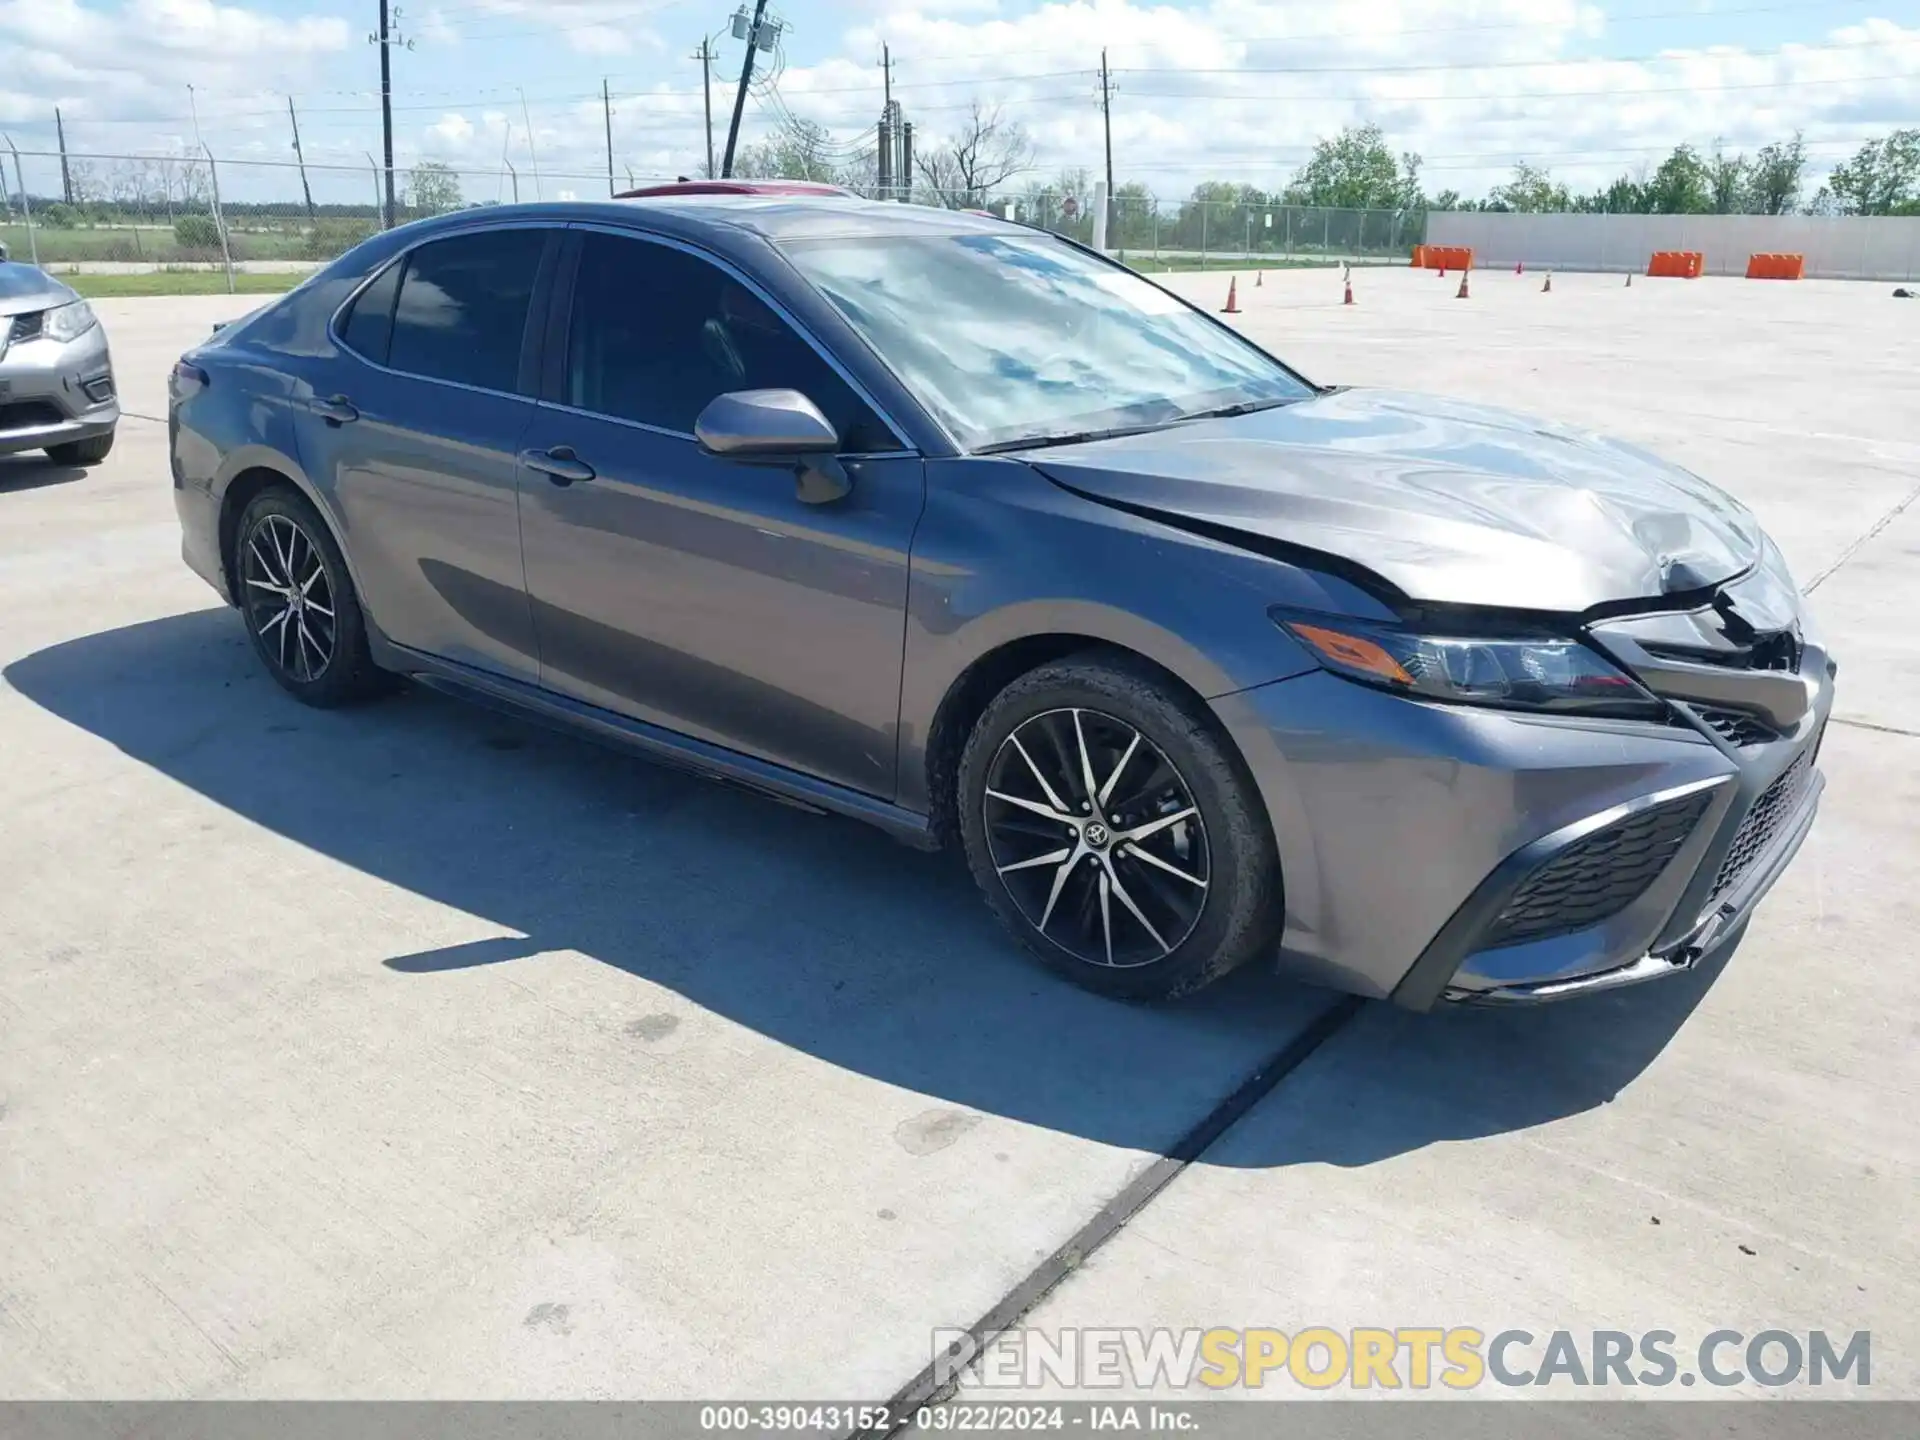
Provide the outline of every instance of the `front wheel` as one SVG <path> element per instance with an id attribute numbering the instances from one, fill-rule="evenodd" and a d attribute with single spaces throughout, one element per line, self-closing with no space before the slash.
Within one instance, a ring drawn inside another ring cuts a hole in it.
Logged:
<path id="1" fill-rule="evenodd" d="M 1264 809 L 1227 743 L 1199 705 L 1146 667 L 1121 658 L 1089 653 L 1044 666 L 1016 680 L 986 707 L 961 757 L 958 798 L 968 864 L 990 907 L 1027 949 L 1065 976 L 1098 993 L 1136 1000 L 1166 1000 L 1198 989 L 1274 943 L 1281 913 L 1278 861 Z"/>
<path id="2" fill-rule="evenodd" d="M 239 522 L 234 570 L 239 602 L 253 646 L 275 681 L 306 704 L 327 708 L 367 698 L 386 688 L 387 677 L 372 663 L 363 616 L 345 562 L 327 527 L 304 497 L 277 487 L 264 491 L 249 503 Z"/>
<path id="3" fill-rule="evenodd" d="M 103 462 L 113 448 L 115 432 L 109 431 L 104 434 L 86 439 L 47 447 L 46 453 L 53 463 L 64 466 L 91 466 Z"/>

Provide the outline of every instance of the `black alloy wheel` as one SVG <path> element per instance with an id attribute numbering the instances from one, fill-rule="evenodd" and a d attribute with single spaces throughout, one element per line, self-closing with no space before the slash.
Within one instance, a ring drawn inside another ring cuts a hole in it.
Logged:
<path id="1" fill-rule="evenodd" d="M 1161 750 L 1126 721 L 1100 711 L 1074 708 L 1045 711 L 1026 720 L 1004 739 L 991 764 L 983 800 L 986 837 L 996 872 L 1018 909 L 1039 935 L 1086 964 L 1128 969 L 1162 960 L 1190 936 L 1206 905 L 1211 869 L 1205 826 L 1190 788 Z"/>
<path id="2" fill-rule="evenodd" d="M 1283 912 L 1279 861 L 1264 804 L 1230 739 L 1205 704 L 1147 663 L 1121 652 L 1098 648 L 1043 665 L 1011 682 L 981 713 L 961 754 L 954 795 L 968 865 L 988 905 L 1019 942 L 1043 962 L 1085 988 L 1124 1000 L 1165 1000 L 1189 993 L 1276 944 Z"/>

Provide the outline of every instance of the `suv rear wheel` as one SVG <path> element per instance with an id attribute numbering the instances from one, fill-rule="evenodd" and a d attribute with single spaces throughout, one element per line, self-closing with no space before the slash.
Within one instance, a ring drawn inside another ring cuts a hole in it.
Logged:
<path id="1" fill-rule="evenodd" d="M 959 772 L 959 807 L 967 861 L 989 905 L 1022 944 L 1057 971 L 1096 992 L 1127 999 L 1166 1000 L 1198 989 L 1270 945 L 1276 938 L 1281 908 L 1278 863 L 1263 807 L 1226 743 L 1198 705 L 1143 665 L 1096 653 L 1050 663 L 1016 680 L 986 707 L 964 749 Z"/>

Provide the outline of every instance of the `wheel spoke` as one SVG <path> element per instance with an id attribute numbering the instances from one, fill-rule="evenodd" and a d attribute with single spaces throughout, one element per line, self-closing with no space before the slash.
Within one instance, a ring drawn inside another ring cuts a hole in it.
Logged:
<path id="1" fill-rule="evenodd" d="M 328 657 L 326 651 L 308 629 L 304 616 L 296 617 L 302 662 L 310 677 L 324 668 Z M 310 665 L 306 660 L 306 649 L 310 645 L 318 659 L 318 665 Z"/>
<path id="2" fill-rule="evenodd" d="M 1077 825 L 1076 817 L 1035 801 L 989 788 L 985 793 L 990 798 L 1031 812 L 1066 825 Z"/>
<path id="3" fill-rule="evenodd" d="M 1083 729 L 1080 710 L 1075 709 L 1071 713 L 1084 792 L 1089 802 L 1094 801 L 1097 793 L 1090 756 Z"/>
<path id="4" fill-rule="evenodd" d="M 269 538 L 279 562 L 282 577 L 288 585 L 292 586 L 292 559 L 289 546 L 286 550 L 282 548 L 279 524 L 276 519 L 268 522 L 268 530 Z"/>
<path id="5" fill-rule="evenodd" d="M 292 615 L 291 608 L 287 607 L 280 610 L 268 621 L 260 627 L 259 634 L 263 638 L 277 625 L 283 625 Z"/>
<path id="6" fill-rule="evenodd" d="M 997 873 L 1003 875 L 1013 872 L 1053 864 L 1059 864 L 1072 861 L 1073 849 L 1067 848 L 1029 859 L 997 867 Z"/>
<path id="7" fill-rule="evenodd" d="M 1113 893 L 1134 918 L 1147 932 L 1159 946 L 1163 955 L 1170 952 L 1172 947 L 1166 942 L 1140 909 L 1117 876 L 1110 871 Z"/>
<path id="8" fill-rule="evenodd" d="M 332 620 L 334 616 L 333 610 L 310 598 L 306 601 L 305 609 L 310 612 L 318 614 Z"/>
<path id="9" fill-rule="evenodd" d="M 1069 859 L 1061 864 L 1056 872 L 1052 886 L 1044 909 L 1036 928 L 1043 934 L 1073 868 L 1073 860 Z"/>
<path id="10" fill-rule="evenodd" d="M 262 572 L 271 581 L 274 575 L 274 566 L 267 556 L 260 551 L 259 546 L 260 532 L 257 531 L 249 543 L 249 550 L 254 559 L 258 562 Z"/>
<path id="11" fill-rule="evenodd" d="M 1097 801 L 1103 813 L 1118 781 L 1138 747 L 1142 738 L 1136 729 L 1130 742 L 1099 791 Z"/>
<path id="12" fill-rule="evenodd" d="M 1120 852 L 1125 858 L 1141 861 L 1200 889 L 1206 889 L 1208 882 L 1203 878 L 1189 874 L 1148 851 L 1144 848 L 1136 844 L 1128 846 Z"/>
<path id="13" fill-rule="evenodd" d="M 1049 803 L 1058 812 L 1066 812 L 1070 809 L 1061 799 L 1019 739 L 1017 733 L 1010 736 L 1009 740 L 1024 761 Z"/>
<path id="14" fill-rule="evenodd" d="M 249 577 L 245 580 L 247 585 L 266 590 L 285 599 L 287 594 L 285 587 L 273 583 L 269 581 L 260 580 Z"/>
<path id="15" fill-rule="evenodd" d="M 1169 815 L 1163 816 L 1119 834 L 1118 839 L 1135 843 L 1175 824 L 1194 816 L 1198 813 L 1196 807 L 1190 805 Z"/>
<path id="16" fill-rule="evenodd" d="M 1099 902 L 1106 965 L 1111 967 L 1114 963 L 1110 900 L 1112 880 L 1108 870 L 1103 866 L 1098 878 Z"/>

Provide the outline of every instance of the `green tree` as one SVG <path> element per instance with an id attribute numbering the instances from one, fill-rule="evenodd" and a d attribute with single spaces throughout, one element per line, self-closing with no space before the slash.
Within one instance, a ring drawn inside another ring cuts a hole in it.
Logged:
<path id="1" fill-rule="evenodd" d="M 1750 186 L 1750 163 L 1743 154 L 1730 157 L 1723 154 L 1717 143 L 1707 165 L 1711 210 L 1718 214 L 1743 213 L 1746 208 Z"/>
<path id="2" fill-rule="evenodd" d="M 1920 129 L 1895 130 L 1884 138 L 1866 143 L 1851 160 L 1834 169 L 1823 194 L 1838 213 L 1853 215 L 1891 215 L 1920 213 Z"/>
<path id="3" fill-rule="evenodd" d="M 840 178 L 834 157 L 834 145 L 827 128 L 817 123 L 796 117 L 785 122 L 764 141 L 744 148 L 737 154 L 734 172 L 737 176 L 768 179 L 775 178 L 831 183 Z"/>
<path id="4" fill-rule="evenodd" d="M 1515 166 L 1513 177 L 1507 184 L 1494 189 L 1488 198 L 1498 202 L 1503 209 L 1524 213 L 1563 212 L 1573 209 L 1573 201 L 1566 186 L 1553 181 L 1548 170 L 1523 163 Z"/>
<path id="5" fill-rule="evenodd" d="M 1772 215 L 1790 213 L 1798 204 L 1806 160 L 1805 146 L 1801 133 L 1797 131 L 1790 141 L 1769 144 L 1758 151 L 1747 172 L 1745 208 L 1749 213 Z"/>
<path id="6" fill-rule="evenodd" d="M 422 161 L 409 172 L 405 201 L 407 208 L 416 215 L 427 216 L 445 213 L 461 208 L 463 201 L 459 177 L 450 166 L 438 161 Z"/>
<path id="7" fill-rule="evenodd" d="M 1714 207 L 1711 168 L 1690 145 L 1682 144 L 1659 166 L 1645 187 L 1648 212 L 1665 214 L 1695 214 L 1710 213 Z"/>
<path id="8" fill-rule="evenodd" d="M 1423 203 L 1419 185 L 1420 156 L 1407 152 L 1396 159 L 1377 125 L 1344 128 L 1337 137 L 1317 141 L 1311 159 L 1295 174 L 1283 197 L 1290 204 L 1326 207 L 1398 209 L 1418 208 Z"/>

